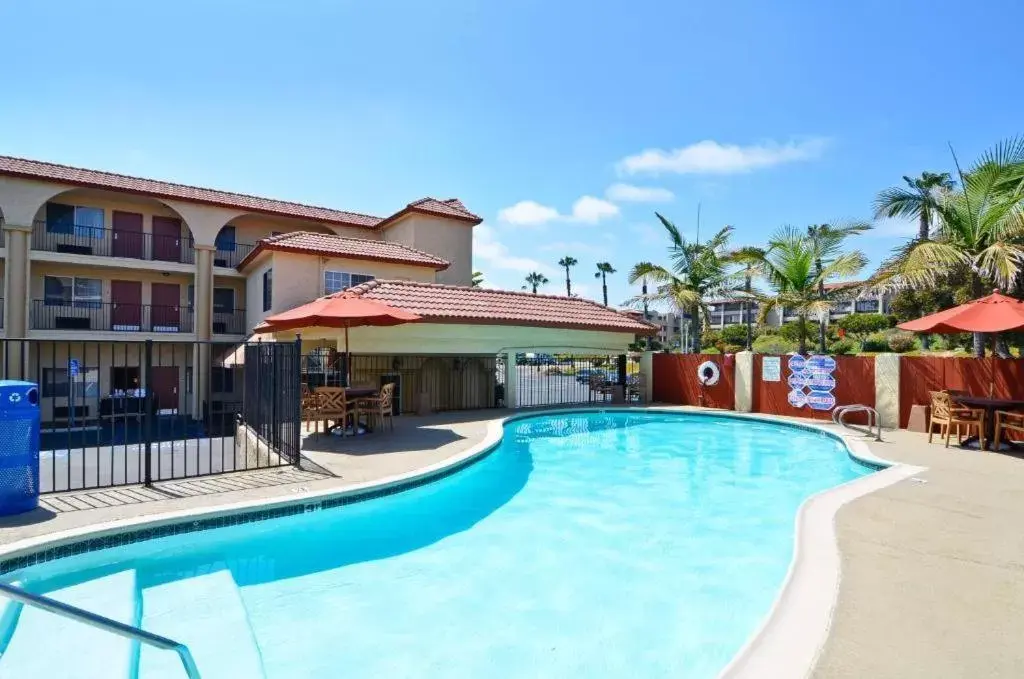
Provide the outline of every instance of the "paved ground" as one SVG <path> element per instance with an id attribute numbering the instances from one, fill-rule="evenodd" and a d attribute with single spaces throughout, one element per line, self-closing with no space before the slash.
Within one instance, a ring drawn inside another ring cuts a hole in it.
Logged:
<path id="1" fill-rule="evenodd" d="M 837 519 L 843 573 L 834 624 L 814 676 L 828 679 L 865 678 L 1024 677 L 1024 646 L 1019 642 L 1024 628 L 1024 458 L 928 445 L 923 434 L 887 431 L 885 443 L 870 445 L 877 455 L 930 468 L 918 477 L 859 499 L 842 509 Z M 414 469 L 454 455 L 479 441 L 486 430 L 486 418 L 503 416 L 505 410 L 398 418 L 393 434 L 342 438 L 308 434 L 303 442 L 310 468 L 303 471 L 286 468 L 188 481 L 174 493 L 136 488 L 117 491 L 139 501 L 74 511 L 56 506 L 55 502 L 87 501 L 83 494 L 49 496 L 44 507 L 32 514 L 0 521 L 0 544 L 27 537 L 123 517 L 154 514 L 200 506 L 213 506 L 248 499 L 285 497 L 300 490 L 341 487 Z M 238 490 L 213 490 L 209 483 L 221 484 L 255 475 Z"/>

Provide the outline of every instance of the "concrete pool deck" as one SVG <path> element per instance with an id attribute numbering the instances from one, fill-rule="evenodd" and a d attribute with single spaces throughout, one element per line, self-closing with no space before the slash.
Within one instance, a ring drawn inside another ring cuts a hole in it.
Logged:
<path id="1" fill-rule="evenodd" d="M 868 442 L 871 452 L 881 458 L 928 468 L 916 476 L 855 500 L 840 509 L 835 522 L 841 557 L 841 583 L 830 632 L 812 677 L 1024 677 L 1024 650 L 1019 642 L 1024 616 L 1024 458 L 930 445 L 922 434 L 890 430 L 882 443 Z M 463 453 L 484 440 L 492 422 L 513 411 L 490 411 L 396 418 L 394 433 L 350 438 L 306 435 L 303 451 L 309 462 L 308 469 L 283 468 L 231 475 L 163 484 L 139 501 L 65 510 L 54 503 L 67 495 L 47 495 L 46 506 L 33 513 L 0 521 L 0 545 L 117 520 L 233 504 L 243 501 L 279 500 L 308 491 L 342 489 L 426 467 Z M 110 499 L 118 492 L 140 493 L 127 489 L 95 491 Z M 258 482 L 235 481 L 247 475 L 260 475 Z"/>

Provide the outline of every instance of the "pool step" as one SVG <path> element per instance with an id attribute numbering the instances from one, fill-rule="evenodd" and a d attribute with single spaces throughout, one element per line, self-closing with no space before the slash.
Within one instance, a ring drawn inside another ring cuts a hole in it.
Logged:
<path id="1" fill-rule="evenodd" d="M 133 679 L 135 672 L 135 650 L 133 641 L 67 618 L 30 606 L 23 606 L 6 650 L 0 660 L 0 679 L 26 679 L 30 677 L 72 679 Z M 136 574 L 132 569 L 47 593 L 49 597 L 133 626 L 137 621 Z"/>
<path id="2" fill-rule="evenodd" d="M 223 569 L 142 589 L 142 629 L 166 636 L 188 646 L 204 679 L 259 679 L 265 677 L 261 657 L 237 586 L 229 570 Z M 138 679 L 180 679 L 185 676 L 179 658 L 175 653 L 144 646 L 141 650 Z"/>

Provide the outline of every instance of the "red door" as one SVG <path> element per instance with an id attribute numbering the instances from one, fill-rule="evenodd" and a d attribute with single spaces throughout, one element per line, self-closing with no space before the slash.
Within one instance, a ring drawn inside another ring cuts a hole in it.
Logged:
<path id="1" fill-rule="evenodd" d="M 179 370 L 177 366 L 152 366 L 150 369 L 151 389 L 156 405 L 157 410 L 171 410 L 178 411 L 178 378 Z"/>
<path id="2" fill-rule="evenodd" d="M 180 288 L 179 284 L 152 283 L 151 315 L 152 331 L 157 332 L 181 332 L 180 293 Z"/>
<path id="3" fill-rule="evenodd" d="M 140 331 L 142 316 L 142 283 L 137 281 L 129 281 L 111 280 L 112 311 L 111 316 L 111 329 L 117 331 Z"/>
<path id="4" fill-rule="evenodd" d="M 112 219 L 113 231 L 113 256 L 139 259 L 143 258 L 143 216 L 136 213 L 113 211 Z"/>
<path id="5" fill-rule="evenodd" d="M 154 216 L 152 221 L 153 239 L 152 260 L 177 262 L 181 262 L 181 224 L 180 220 L 173 218 Z"/>

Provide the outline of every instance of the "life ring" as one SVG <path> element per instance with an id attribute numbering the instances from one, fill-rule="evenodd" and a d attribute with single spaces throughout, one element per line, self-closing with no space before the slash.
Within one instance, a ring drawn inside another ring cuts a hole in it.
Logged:
<path id="1" fill-rule="evenodd" d="M 697 369 L 697 376 L 699 381 L 705 386 L 714 386 L 719 382 L 720 376 L 720 370 L 717 364 L 709 360 L 701 364 Z"/>

